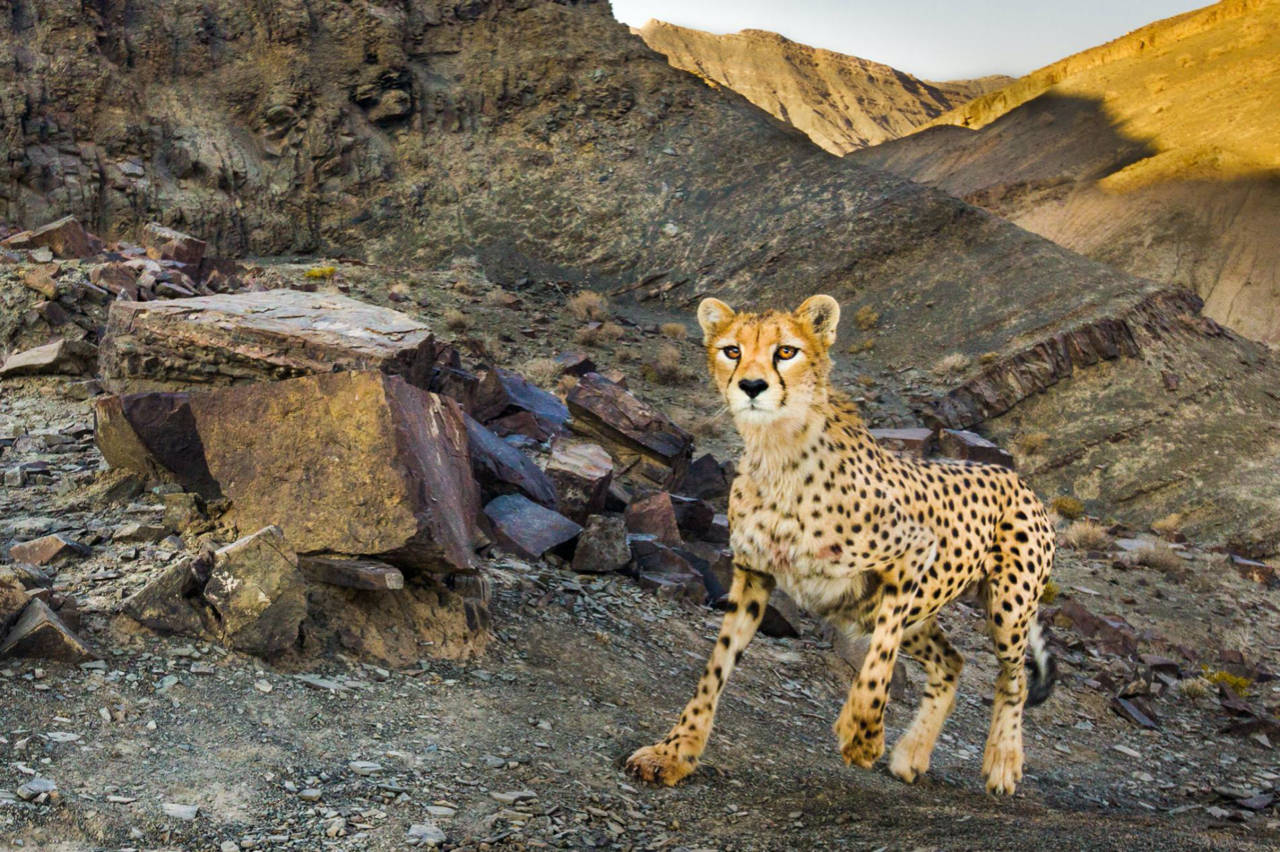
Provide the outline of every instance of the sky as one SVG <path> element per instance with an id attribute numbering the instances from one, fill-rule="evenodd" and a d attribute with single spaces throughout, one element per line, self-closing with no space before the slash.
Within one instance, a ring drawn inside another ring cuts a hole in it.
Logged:
<path id="1" fill-rule="evenodd" d="M 1081 50 L 1106 42 L 1152 21 L 1210 5 L 1209 0 L 1182 3 L 1175 0 L 1072 0 L 1050 3 L 1035 0 L 611 0 L 615 17 L 624 23 L 639 27 L 651 18 L 716 33 L 728 33 L 750 28 L 774 31 L 802 43 L 884 63 L 923 78 L 938 81 L 1002 74 L 1019 76 Z"/>

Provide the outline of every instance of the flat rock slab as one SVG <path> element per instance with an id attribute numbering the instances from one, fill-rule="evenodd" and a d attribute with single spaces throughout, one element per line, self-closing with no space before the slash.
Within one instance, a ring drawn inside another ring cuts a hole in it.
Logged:
<path id="1" fill-rule="evenodd" d="M 640 400 L 620 386 L 597 373 L 586 373 L 567 397 L 568 408 L 574 418 L 570 426 L 574 431 L 597 440 L 625 467 L 660 487 L 664 487 L 683 478 L 691 457 L 693 438 L 661 412 Z"/>
<path id="2" fill-rule="evenodd" d="M 47 659 L 71 663 L 78 663 L 94 659 L 95 655 L 80 638 L 76 636 L 49 606 L 39 599 L 32 599 L 0 646 L 0 658 L 15 657 Z"/>
<path id="3" fill-rule="evenodd" d="M 114 393 L 177 389 L 205 385 L 229 385 L 345 370 L 374 370 L 403 376 L 410 384 L 427 388 L 438 351 L 429 327 L 401 313 L 336 295 L 277 290 L 257 293 L 225 294 L 157 302 L 113 302 L 102 344 L 101 371 L 105 386 Z"/>
<path id="4" fill-rule="evenodd" d="M 306 581 L 298 569 L 298 558 L 287 544 L 279 527 L 269 526 L 217 550 L 214 556 L 214 564 L 202 595 L 215 611 L 224 639 L 233 648 L 266 657 L 274 656 L 294 646 L 298 642 L 299 628 L 307 613 Z"/>
<path id="5" fill-rule="evenodd" d="M 487 504 L 483 510 L 491 524 L 499 546 L 526 559 L 537 559 L 546 553 L 571 541 L 581 533 L 582 527 L 571 520 L 520 495 L 513 494 L 499 497 Z"/>
<path id="6" fill-rule="evenodd" d="M 554 441 L 545 472 L 555 485 L 559 512 L 579 524 L 585 524 L 588 517 L 603 511 L 613 472 L 613 461 L 604 448 L 592 442 L 562 438 Z"/>
<path id="7" fill-rule="evenodd" d="M 83 258 L 92 256 L 95 252 L 94 240 L 74 217 L 67 216 L 33 230 L 20 232 L 4 240 L 0 245 L 13 250 L 31 250 L 39 248 L 48 248 L 54 256 L 61 258 Z"/>
<path id="8" fill-rule="evenodd" d="M 346 558 L 314 555 L 299 557 L 299 568 L 308 580 L 349 588 L 379 591 L 404 589 L 404 578 L 402 572 L 393 566 L 376 560 Z"/>
<path id="9" fill-rule="evenodd" d="M 39 375 L 59 374 L 68 375 L 81 375 L 94 370 L 98 353 L 98 349 L 88 342 L 63 339 L 10 355 L 0 366 L 0 376 Z"/>
<path id="10" fill-rule="evenodd" d="M 190 394 L 189 404 L 211 476 L 233 504 L 226 518 L 243 530 L 278 524 L 295 552 L 372 556 L 403 568 L 449 572 L 471 570 L 480 498 L 471 471 L 464 414 L 456 401 L 420 390 L 399 377 L 366 371 L 334 373 Z"/>
<path id="11" fill-rule="evenodd" d="M 943 429 L 939 435 L 939 443 L 942 454 L 953 458 L 999 465 L 1012 469 L 1014 468 L 1014 460 L 1011 454 L 1003 450 L 990 441 L 971 431 L 951 429 Z"/>
<path id="12" fill-rule="evenodd" d="M 28 541 L 18 543 L 11 546 L 10 555 L 15 561 L 38 565 L 47 565 L 68 557 L 88 555 L 89 548 L 62 535 L 56 533 Z"/>
<path id="13" fill-rule="evenodd" d="M 557 492 L 551 480 L 530 458 L 470 416 L 466 416 L 466 427 L 469 443 L 472 472 L 485 497 L 489 499 L 509 493 L 519 493 L 548 508 L 555 508 L 557 504 Z"/>
<path id="14" fill-rule="evenodd" d="M 893 428 L 871 429 L 871 434 L 882 446 L 904 454 L 918 458 L 925 458 L 932 452 L 935 441 L 935 434 L 933 429 L 921 428 Z"/>

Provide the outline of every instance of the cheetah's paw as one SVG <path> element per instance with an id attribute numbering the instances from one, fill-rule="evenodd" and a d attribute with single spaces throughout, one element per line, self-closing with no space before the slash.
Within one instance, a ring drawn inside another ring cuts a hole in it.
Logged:
<path id="1" fill-rule="evenodd" d="M 848 764 L 855 764 L 864 769 L 870 769 L 884 752 L 884 732 L 882 724 L 878 721 L 869 721 L 865 720 L 855 721 L 842 715 L 835 725 L 835 730 L 843 759 Z"/>
<path id="2" fill-rule="evenodd" d="M 643 781 L 673 786 L 694 771 L 697 765 L 697 757 L 691 754 L 682 756 L 674 745 L 665 742 L 637 749 L 628 759 L 626 763 L 627 770 Z"/>
<path id="3" fill-rule="evenodd" d="M 891 773 L 906 783 L 913 783 L 928 771 L 932 749 L 920 738 L 913 737 L 908 734 L 899 740 L 892 752 L 889 766 Z"/>
<path id="4" fill-rule="evenodd" d="M 988 747 L 984 756 L 983 774 L 986 781 L 986 789 L 989 794 L 1000 796 L 1013 794 L 1023 774 L 1023 754 L 1021 748 L 1010 746 L 998 746 L 993 748 Z"/>

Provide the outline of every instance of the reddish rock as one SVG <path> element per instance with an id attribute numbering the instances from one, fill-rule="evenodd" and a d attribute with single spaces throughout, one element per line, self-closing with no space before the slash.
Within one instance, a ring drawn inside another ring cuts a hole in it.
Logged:
<path id="1" fill-rule="evenodd" d="M 445 395 L 456 400 L 468 415 L 474 414 L 480 381 L 475 374 L 457 367 L 437 364 L 428 387 L 431 391 Z"/>
<path id="2" fill-rule="evenodd" d="M 146 250 L 147 256 L 154 260 L 171 260 L 198 268 L 205 255 L 207 243 L 189 235 L 153 222 L 146 225 L 141 233 L 141 244 Z"/>
<path id="3" fill-rule="evenodd" d="M 679 488 L 680 493 L 708 500 L 714 500 L 727 496 L 729 492 L 729 481 L 721 465 L 711 454 L 706 453 L 691 462 Z"/>
<path id="4" fill-rule="evenodd" d="M 429 384 L 438 348 L 428 327 L 401 313 L 339 296 L 276 290 L 154 302 L 115 301 L 111 306 L 102 347 L 101 372 L 105 386 L 114 392 L 184 389 L 195 386 L 244 384 L 342 370 L 374 370 L 402 376 L 411 384 L 425 389 Z"/>
<path id="5" fill-rule="evenodd" d="M 551 480 L 530 458 L 472 418 L 467 416 L 466 423 L 472 472 L 486 501 L 503 494 L 520 493 L 547 508 L 555 508 L 557 504 L 556 490 Z"/>
<path id="6" fill-rule="evenodd" d="M 348 588 L 378 591 L 404 589 L 404 578 L 402 572 L 393 566 L 376 560 L 343 558 L 316 555 L 299 557 L 299 569 L 308 580 Z"/>
<path id="7" fill-rule="evenodd" d="M 588 519 L 575 548 L 571 570 L 580 573 L 605 573 L 623 570 L 631 560 L 631 551 L 624 519 L 617 515 L 594 515 Z"/>
<path id="8" fill-rule="evenodd" d="M 490 522 L 497 544 L 505 550 L 527 559 L 535 559 L 572 541 L 581 533 L 582 527 L 571 520 L 518 494 L 500 496 L 484 506 L 484 513 Z"/>
<path id="9" fill-rule="evenodd" d="M 522 435 L 539 444 L 545 443 L 560 432 L 560 428 L 550 426 L 547 421 L 542 420 L 530 412 L 526 411 L 520 411 L 488 421 L 488 427 L 498 435 L 502 437 L 513 435 Z"/>
<path id="10" fill-rule="evenodd" d="M 278 524 L 292 548 L 300 553 L 329 553 L 372 556 L 404 568 L 471 572 L 480 494 L 471 473 L 465 416 L 455 401 L 412 387 L 399 377 L 366 371 L 333 373 L 190 394 L 189 403 L 210 473 L 232 505 L 226 519 L 247 530 Z"/>
<path id="11" fill-rule="evenodd" d="M 499 368 L 485 370 L 480 377 L 474 414 L 477 420 L 487 424 L 501 417 L 526 412 L 537 420 L 537 432 L 548 437 L 560 433 L 569 417 L 569 411 L 559 398 L 529 382 L 519 374 Z M 509 429 L 524 434 L 529 434 L 525 429 Z"/>
<path id="12" fill-rule="evenodd" d="M 25 273 L 23 277 L 23 285 L 49 300 L 56 299 L 58 295 L 58 283 L 55 277 L 60 270 L 60 266 L 55 263 L 31 266 Z"/>
<path id="13" fill-rule="evenodd" d="M 675 495 L 670 495 L 670 500 L 679 530 L 688 538 L 705 538 L 713 526 L 715 515 L 714 509 L 708 502 L 700 499 Z"/>
<path id="14" fill-rule="evenodd" d="M 555 486 L 558 499 L 558 511 L 578 523 L 585 524 L 588 517 L 604 510 L 608 488 L 612 480 L 613 466 L 609 454 L 599 445 L 584 441 L 561 438 L 552 443 L 550 458 L 544 470 Z"/>
<path id="15" fill-rule="evenodd" d="M 189 404 L 189 395 L 184 393 L 143 393 L 94 399 L 95 441 L 100 451 L 111 468 L 140 474 L 150 479 L 180 484 L 184 489 L 210 499 L 221 497 L 221 491 L 209 470 Z"/>
<path id="16" fill-rule="evenodd" d="M 871 434 L 882 446 L 900 453 L 917 458 L 924 458 L 932 453 L 935 441 L 935 435 L 933 429 L 923 428 L 887 428 L 883 429 L 870 429 Z"/>
<path id="17" fill-rule="evenodd" d="M 596 371 L 596 363 L 584 352 L 575 351 L 563 353 L 555 357 L 555 361 L 562 375 L 582 376 L 589 372 Z"/>
<path id="18" fill-rule="evenodd" d="M 644 572 L 637 575 L 636 580 L 640 586 L 653 592 L 657 597 L 668 600 L 683 600 L 695 603 L 702 603 L 706 597 L 706 590 L 700 576 L 695 572 L 672 573 L 652 573 Z"/>
<path id="19" fill-rule="evenodd" d="M 31 231 L 23 231 L 4 240 L 0 245 L 13 250 L 31 250 L 41 248 L 48 248 L 54 256 L 61 258 L 88 258 L 96 252 L 94 241 L 74 217 L 67 216 Z"/>
<path id="20" fill-rule="evenodd" d="M 0 366 L 0 376 L 37 375 L 59 374 L 68 375 L 80 375 L 93 371 L 98 352 L 97 348 L 87 342 L 67 339 L 60 339 L 50 343 L 11 355 Z"/>
<path id="21" fill-rule="evenodd" d="M 52 534 L 40 538 L 15 544 L 10 549 L 10 557 L 15 561 L 39 565 L 47 565 L 69 557 L 86 555 L 89 551 L 87 547 L 60 534 Z"/>
<path id="22" fill-rule="evenodd" d="M 117 297 L 122 297 L 130 301 L 137 301 L 139 296 L 138 279 L 138 270 L 127 263 L 117 261 L 97 265 L 90 270 L 89 277 L 92 284 L 108 292 Z"/>
<path id="23" fill-rule="evenodd" d="M 964 430 L 943 429 L 939 436 L 940 449 L 943 455 L 953 458 L 999 465 L 1012 469 L 1015 467 L 1012 455 L 1001 449 L 993 443 L 973 432 Z"/>
<path id="24" fill-rule="evenodd" d="M 636 573 L 682 575 L 692 573 L 699 573 L 689 553 L 664 543 L 652 534 L 632 533 L 628 535 L 628 545 Z"/>
<path id="25" fill-rule="evenodd" d="M 571 427 L 574 431 L 597 441 L 607 448 L 623 469 L 641 476 L 659 487 L 665 487 L 683 478 L 691 457 L 692 437 L 663 414 L 597 373 L 587 373 L 568 395 L 567 401 L 574 418 Z"/>
<path id="26" fill-rule="evenodd" d="M 627 508 L 625 513 L 626 525 L 630 532 L 654 536 L 657 541 L 670 546 L 679 546 L 682 541 L 671 495 L 666 492 L 656 492 L 635 500 Z"/>
<path id="27" fill-rule="evenodd" d="M 46 659 L 70 663 L 86 662 L 96 657 L 79 637 L 75 635 L 51 608 L 44 602 L 38 599 L 32 599 L 0 645 L 0 659 L 11 657 Z"/>

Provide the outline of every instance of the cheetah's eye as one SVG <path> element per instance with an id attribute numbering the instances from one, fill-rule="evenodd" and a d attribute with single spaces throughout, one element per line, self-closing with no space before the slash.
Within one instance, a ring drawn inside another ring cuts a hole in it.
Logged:
<path id="1" fill-rule="evenodd" d="M 784 345 L 778 347 L 775 354 L 779 360 L 789 360 L 795 356 L 799 351 L 796 347 Z"/>
<path id="2" fill-rule="evenodd" d="M 738 346 L 732 345 L 722 347 L 722 351 L 725 356 L 732 360 L 738 360 L 740 357 L 740 350 Z"/>

